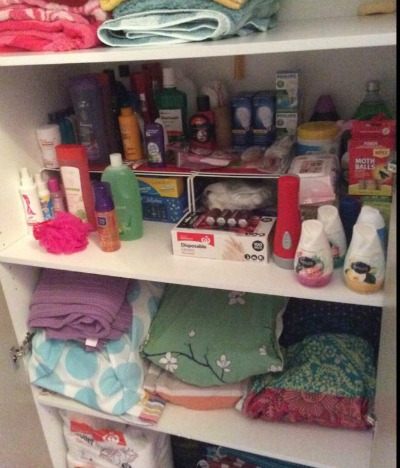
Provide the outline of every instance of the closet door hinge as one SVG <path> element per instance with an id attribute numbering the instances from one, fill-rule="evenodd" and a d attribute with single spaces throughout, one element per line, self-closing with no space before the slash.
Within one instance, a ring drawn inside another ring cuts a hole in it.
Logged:
<path id="1" fill-rule="evenodd" d="M 19 347 L 12 346 L 10 349 L 10 354 L 13 365 L 17 370 L 19 367 L 19 360 L 31 350 L 31 342 L 34 335 L 34 333 L 28 331 L 22 343 Z"/>

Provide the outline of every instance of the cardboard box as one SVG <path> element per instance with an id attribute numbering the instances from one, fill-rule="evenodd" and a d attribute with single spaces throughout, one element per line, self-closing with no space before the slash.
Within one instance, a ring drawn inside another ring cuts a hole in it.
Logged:
<path id="1" fill-rule="evenodd" d="M 207 213 L 193 213 L 186 214 L 171 231 L 173 251 L 175 255 L 198 258 L 218 259 L 236 261 L 244 261 L 256 263 L 267 263 L 271 257 L 273 229 L 276 218 L 264 216 L 250 216 L 247 227 L 209 226 L 205 223 Z"/>
<path id="2" fill-rule="evenodd" d="M 143 214 L 143 219 L 149 221 L 166 222 L 175 223 L 181 219 L 188 207 L 188 200 L 187 193 L 185 189 L 185 183 L 182 177 L 153 177 L 137 176 L 141 195 Z"/>
<path id="3" fill-rule="evenodd" d="M 278 71 L 276 74 L 276 89 L 277 93 L 276 100 L 276 104 L 277 112 L 297 112 L 300 108 L 300 98 L 299 79 L 300 73 L 298 70 Z"/>
<path id="4" fill-rule="evenodd" d="M 137 176 L 139 183 L 140 191 L 142 195 L 148 195 L 165 197 L 176 198 L 180 197 L 184 193 L 185 187 L 184 181 L 182 177 L 159 177 Z"/>
<path id="5" fill-rule="evenodd" d="M 392 195 L 393 173 L 389 169 L 389 164 L 391 159 L 391 155 L 395 147 L 396 121 L 392 120 L 381 120 L 376 118 L 366 121 L 354 121 L 352 125 L 351 134 L 351 138 L 349 141 L 349 162 L 348 177 L 349 187 L 348 191 L 350 195 L 375 195 L 387 197 Z"/>
<path id="6" fill-rule="evenodd" d="M 232 97 L 231 102 L 231 121 L 232 143 L 232 148 L 236 150 L 243 150 L 250 146 L 253 144 L 252 139 L 251 125 L 252 115 L 252 100 L 254 93 L 243 91 Z"/>
<path id="7" fill-rule="evenodd" d="M 392 172 L 388 170 L 388 165 L 390 158 L 390 154 L 394 147 L 394 140 L 390 138 L 382 138 L 372 141 L 365 141 L 358 139 L 351 138 L 349 142 L 349 173 L 348 171 L 349 184 L 348 193 L 351 195 L 368 195 L 391 196 L 392 192 L 393 176 Z"/>
<path id="8" fill-rule="evenodd" d="M 276 91 L 266 90 L 264 91 L 260 91 L 255 94 L 252 99 L 252 133 L 253 137 L 252 144 L 255 146 L 268 147 L 275 141 L 276 135 L 275 125 L 276 109 Z"/>
<path id="9" fill-rule="evenodd" d="M 152 196 L 142 195 L 141 198 L 142 202 L 143 218 L 144 220 L 161 222 L 176 223 L 184 214 L 188 206 L 188 201 L 185 194 L 178 198 L 168 197 Z"/>

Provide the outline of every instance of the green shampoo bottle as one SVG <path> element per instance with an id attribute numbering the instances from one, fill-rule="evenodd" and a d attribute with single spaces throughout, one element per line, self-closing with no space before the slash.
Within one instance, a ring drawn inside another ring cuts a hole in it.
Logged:
<path id="1" fill-rule="evenodd" d="M 135 174 L 129 166 L 123 164 L 121 153 L 112 153 L 110 156 L 110 164 L 103 172 L 101 180 L 105 182 L 109 182 L 111 186 L 111 190 L 114 202 L 118 225 L 120 238 L 121 241 L 137 240 L 143 236 L 143 219 L 141 198 L 139 184 Z"/>

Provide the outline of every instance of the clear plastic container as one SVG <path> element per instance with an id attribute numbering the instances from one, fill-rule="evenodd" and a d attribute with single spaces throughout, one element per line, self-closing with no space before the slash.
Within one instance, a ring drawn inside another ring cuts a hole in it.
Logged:
<path id="1" fill-rule="evenodd" d="M 338 155 L 338 138 L 339 130 L 335 122 L 325 121 L 317 121 L 315 122 L 308 122 L 300 125 L 297 129 L 297 136 L 296 155 L 323 154 L 334 155 Z"/>

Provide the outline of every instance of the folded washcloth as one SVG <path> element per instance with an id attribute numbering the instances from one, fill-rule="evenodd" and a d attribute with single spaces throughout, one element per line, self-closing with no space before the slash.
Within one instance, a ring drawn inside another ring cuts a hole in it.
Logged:
<path id="1" fill-rule="evenodd" d="M 257 31 L 266 31 L 275 25 L 276 15 L 279 9 L 279 0 L 249 0 L 242 8 L 235 10 L 224 7 L 211 0 L 150 0 L 144 1 L 128 0 L 119 4 L 113 11 L 114 19 L 108 20 L 101 24 L 98 29 L 98 35 L 101 41 L 110 46 L 135 46 L 169 44 L 217 39 L 238 35 L 247 35 Z"/>
<path id="2" fill-rule="evenodd" d="M 46 330 L 46 338 L 81 341 L 88 346 L 97 349 L 103 345 L 105 340 L 117 339 L 130 328 L 132 320 L 132 313 L 131 308 L 126 299 L 128 279 L 57 270 L 50 270 L 44 269 L 31 299 L 28 321 L 28 325 L 34 329 L 42 328 Z"/>
<path id="3" fill-rule="evenodd" d="M 48 2 L 44 0 L 0 0 L 0 52 L 27 51 L 65 51 L 79 49 L 86 49 L 102 45 L 97 35 L 97 29 L 100 24 L 109 18 L 109 14 L 100 8 L 99 0 L 86 0 L 82 5 L 79 1 L 75 3 L 68 0 L 64 0 L 70 4 Z"/>

